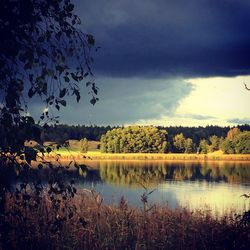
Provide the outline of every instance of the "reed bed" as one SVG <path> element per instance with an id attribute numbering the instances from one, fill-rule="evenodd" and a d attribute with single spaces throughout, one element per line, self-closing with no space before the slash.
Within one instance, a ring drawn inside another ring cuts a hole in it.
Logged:
<path id="1" fill-rule="evenodd" d="M 63 150 L 64 149 L 56 151 L 44 155 L 46 159 L 51 160 L 58 158 L 62 160 L 76 160 L 81 161 L 85 159 L 100 160 L 158 160 L 181 161 L 185 160 L 195 161 L 250 161 L 250 154 L 218 154 L 214 153 L 204 154 L 200 154 L 168 153 L 167 154 L 161 153 L 103 153 L 96 151 L 85 153 L 80 153 L 79 151 Z"/>
<path id="2" fill-rule="evenodd" d="M 147 197 L 142 197 L 142 208 L 134 207 L 130 206 L 124 198 L 121 199 L 119 204 L 110 205 L 104 204 L 102 197 L 98 193 L 88 190 L 83 190 L 79 191 L 72 197 L 61 195 L 51 196 L 46 189 L 38 196 L 33 192 L 29 193 L 25 187 L 25 196 L 8 193 L 5 198 L 5 208 L 6 212 L 4 221 L 5 229 L 1 236 L 0 249 L 105 249 L 225 249 L 249 249 L 250 237 L 250 227 L 239 222 L 239 221 L 232 212 L 222 217 L 215 217 L 207 211 L 205 212 L 200 210 L 192 211 L 180 207 L 172 211 L 168 206 L 147 205 Z"/>

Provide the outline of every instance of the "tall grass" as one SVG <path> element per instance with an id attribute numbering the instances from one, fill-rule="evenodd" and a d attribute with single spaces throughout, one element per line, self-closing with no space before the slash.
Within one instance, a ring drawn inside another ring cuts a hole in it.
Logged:
<path id="1" fill-rule="evenodd" d="M 70 160 L 74 159 L 80 161 L 85 159 L 100 160 L 164 160 L 181 161 L 185 160 L 196 161 L 200 161 L 209 160 L 216 161 L 220 160 L 225 161 L 250 161 L 250 154 L 217 154 L 213 153 L 209 154 L 195 154 L 173 153 L 165 153 L 167 154 L 159 153 L 103 153 L 96 151 L 91 151 L 87 153 L 81 153 L 77 150 L 65 149 L 61 149 L 45 155 L 45 158 L 52 160 L 56 158 L 63 160 Z"/>
<path id="2" fill-rule="evenodd" d="M 101 196 L 97 192 L 86 190 L 79 191 L 74 197 L 67 197 L 60 195 L 52 198 L 46 189 L 39 196 L 25 187 L 25 193 L 21 194 L 11 193 L 6 194 L 6 212 L 4 220 L 5 230 L 1 237 L 0 249 L 248 249 L 250 237 L 250 229 L 249 225 L 241 224 L 232 213 L 219 218 L 213 217 L 210 213 L 197 210 L 192 212 L 182 207 L 172 210 L 167 206 L 160 206 L 154 205 L 150 207 L 147 206 L 147 196 L 142 196 L 143 208 L 131 207 L 123 197 L 118 204 L 110 205 L 104 204 Z"/>

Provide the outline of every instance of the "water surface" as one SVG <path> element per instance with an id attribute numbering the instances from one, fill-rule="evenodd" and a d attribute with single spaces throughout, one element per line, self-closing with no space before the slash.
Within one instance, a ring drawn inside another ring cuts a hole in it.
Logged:
<path id="1" fill-rule="evenodd" d="M 132 205 L 141 205 L 140 197 L 146 190 L 150 191 L 155 190 L 149 197 L 150 203 L 167 204 L 172 208 L 179 206 L 184 206 L 193 209 L 203 209 L 210 210 L 214 213 L 222 214 L 229 211 L 241 212 L 248 206 L 250 201 L 243 198 L 241 194 L 250 193 L 250 163 L 242 162 L 184 162 L 148 161 L 102 161 L 97 164 L 97 168 L 93 169 L 87 169 L 81 173 L 82 177 L 78 183 L 79 187 L 93 188 L 102 194 L 106 202 L 111 203 L 118 202 L 123 195 Z M 93 172 L 96 177 L 93 180 Z"/>
<path id="2" fill-rule="evenodd" d="M 193 162 L 189 161 L 181 162 L 157 161 L 139 161 L 101 161 L 86 163 L 78 169 L 69 171 L 69 174 L 65 175 L 65 179 L 74 180 L 79 190 L 83 188 L 94 189 L 102 195 L 106 203 L 118 203 L 122 196 L 129 201 L 131 205 L 141 206 L 141 195 L 145 192 L 154 190 L 149 196 L 149 202 L 161 205 L 168 204 L 172 209 L 181 206 L 188 207 L 192 209 L 211 210 L 212 213 L 219 214 L 223 214 L 229 211 L 234 211 L 238 213 L 249 207 L 250 200 L 247 200 L 241 195 L 246 194 L 250 194 L 250 162 L 224 162 L 220 161 L 216 162 L 211 161 L 203 162 Z M 44 180 L 46 183 L 46 175 Z"/>

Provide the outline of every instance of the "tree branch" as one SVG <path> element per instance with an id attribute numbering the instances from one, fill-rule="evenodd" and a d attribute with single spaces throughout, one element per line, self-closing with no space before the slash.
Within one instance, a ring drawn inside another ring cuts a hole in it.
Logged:
<path id="1" fill-rule="evenodd" d="M 250 87 L 249 89 L 248 86 L 244 83 L 246 89 L 250 91 Z"/>

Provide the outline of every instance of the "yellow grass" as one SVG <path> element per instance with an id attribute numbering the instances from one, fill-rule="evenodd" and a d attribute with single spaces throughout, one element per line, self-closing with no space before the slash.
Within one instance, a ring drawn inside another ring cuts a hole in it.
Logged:
<path id="1" fill-rule="evenodd" d="M 66 150 L 60 149 L 62 150 L 51 152 L 50 154 L 46 154 L 46 159 L 53 159 L 57 157 L 61 159 L 70 160 L 70 159 L 81 160 L 87 159 L 96 160 L 162 160 L 181 161 L 185 160 L 198 161 L 205 161 L 209 160 L 213 161 L 217 160 L 228 161 L 250 161 L 250 154 L 224 154 L 220 151 L 212 153 L 204 154 L 195 154 L 169 153 L 165 154 L 161 153 L 102 153 L 98 151 L 91 151 L 87 153 L 82 153 L 76 150 Z"/>

